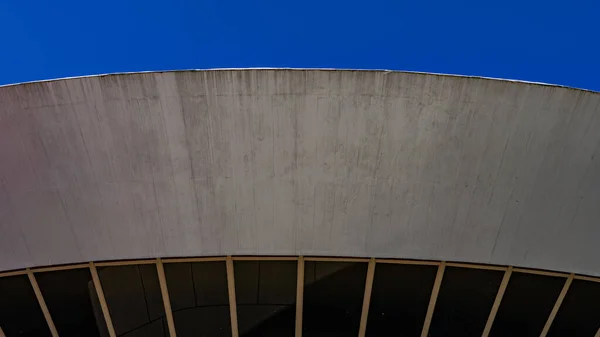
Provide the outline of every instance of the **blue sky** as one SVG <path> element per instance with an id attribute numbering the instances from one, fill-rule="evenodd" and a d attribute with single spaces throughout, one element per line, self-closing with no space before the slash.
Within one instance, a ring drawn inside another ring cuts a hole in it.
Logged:
<path id="1" fill-rule="evenodd" d="M 91 74 L 132 71 L 234 67 L 314 67 L 406 70 L 497 77 L 552 83 L 600 91 L 600 1 L 511 0 L 499 1 L 379 1 L 327 0 L 281 1 L 223 0 L 219 1 L 141 0 L 68 1 L 64 0 L 0 0 L 0 84 Z"/>

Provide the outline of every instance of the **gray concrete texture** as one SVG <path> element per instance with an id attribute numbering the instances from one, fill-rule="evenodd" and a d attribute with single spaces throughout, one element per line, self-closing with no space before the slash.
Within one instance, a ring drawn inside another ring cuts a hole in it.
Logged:
<path id="1" fill-rule="evenodd" d="M 476 262 L 557 270 L 600 276 L 600 93 L 530 83 L 428 74 L 374 71 L 254 69 L 144 73 L 98 76 L 0 87 L 0 270 L 86 261 L 180 256 L 243 255 L 308 255 L 386 257 Z"/>

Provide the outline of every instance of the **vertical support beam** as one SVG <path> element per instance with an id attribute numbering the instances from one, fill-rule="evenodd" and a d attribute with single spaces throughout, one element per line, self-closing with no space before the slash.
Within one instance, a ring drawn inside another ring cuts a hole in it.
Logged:
<path id="1" fill-rule="evenodd" d="M 297 263 L 297 278 L 296 301 L 296 310 L 295 333 L 295 337 L 302 337 L 303 315 L 303 305 L 304 283 L 304 269 L 305 265 L 303 256 L 299 256 Z"/>
<path id="2" fill-rule="evenodd" d="M 51 333 L 52 337 L 57 337 L 59 336 L 50 314 L 42 294 L 38 284 L 33 273 L 31 269 L 27 268 L 27 274 L 34 292 L 44 316 Z"/>
<path id="3" fill-rule="evenodd" d="M 376 262 L 374 258 L 371 258 L 368 264 L 364 294 L 363 301 L 361 317 L 359 331 L 359 337 L 365 337 L 368 318 L 368 314 L 370 306 L 370 302 L 375 270 Z"/>
<path id="4" fill-rule="evenodd" d="M 425 319 L 421 334 L 421 337 L 427 337 L 436 303 L 438 295 L 441 285 L 446 264 L 444 260 L 439 265 L 436 277 L 433 287 Z"/>
<path id="5" fill-rule="evenodd" d="M 170 337 L 176 337 L 176 332 L 174 322 L 168 290 L 166 280 L 163 263 L 161 259 L 157 257 L 156 265 L 159 281 L 165 312 Z"/>
<path id="6" fill-rule="evenodd" d="M 238 325 L 237 312 L 237 306 L 235 288 L 235 281 L 233 261 L 231 256 L 227 256 L 226 261 L 227 278 L 228 288 L 229 301 L 230 315 L 231 323 L 232 337 L 239 337 Z"/>
<path id="7" fill-rule="evenodd" d="M 509 266 L 504 275 L 499 288 L 494 302 L 487 321 L 483 332 L 481 337 L 488 337 L 490 332 L 498 310 L 509 281 L 512 274 L 512 266 Z"/>
<path id="8" fill-rule="evenodd" d="M 574 274 L 570 274 L 568 278 L 567 278 L 563 287 L 548 318 L 544 327 L 539 337 L 544 337 L 546 336 L 561 305 L 563 301 L 574 278 Z"/>
<path id="9" fill-rule="evenodd" d="M 98 274 L 96 267 L 93 262 L 90 262 L 89 266 L 93 281 L 95 289 L 97 294 L 107 327 L 108 332 L 110 337 L 116 337 L 116 335 L 108 307 L 102 287 Z"/>

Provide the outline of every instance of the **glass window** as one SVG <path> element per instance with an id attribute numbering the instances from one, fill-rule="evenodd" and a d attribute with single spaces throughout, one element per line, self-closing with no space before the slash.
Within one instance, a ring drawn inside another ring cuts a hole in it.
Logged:
<path id="1" fill-rule="evenodd" d="M 434 266 L 425 266 L 376 263 L 366 335 L 370 337 L 396 336 L 419 337 L 421 333 L 430 298 L 438 267 Z"/>
<path id="2" fill-rule="evenodd" d="M 192 263 L 164 263 L 164 267 L 171 306 L 173 312 L 178 312 L 184 309 L 193 308 L 196 306 L 194 285 L 194 281 L 192 275 Z"/>
<path id="3" fill-rule="evenodd" d="M 488 318 L 492 306 L 495 300 L 497 292 L 504 275 L 504 271 L 498 271 L 464 268 L 448 267 L 445 271 L 429 332 L 430 336 L 460 337 L 481 336 Z"/>
<path id="4" fill-rule="evenodd" d="M 490 333 L 491 337 L 502 336 L 508 336 L 523 337 L 528 336 L 535 337 L 539 336 L 562 288 L 565 282 L 565 278 L 513 272 L 504 295 L 496 317 Z"/>
<path id="5" fill-rule="evenodd" d="M 26 275 L 18 275 L 20 276 L 0 277 L 0 324 L 6 337 L 50 337 L 51 334 L 44 317 L 30 282 Z"/>
<path id="6" fill-rule="evenodd" d="M 293 337 L 295 333 L 295 309 L 296 297 L 297 265 L 296 261 L 234 261 L 235 281 L 239 331 L 241 336 L 270 336 Z"/>
<path id="7" fill-rule="evenodd" d="M 117 335 L 129 337 L 143 335 L 150 337 L 157 337 L 168 336 L 164 314 L 164 308 L 155 264 L 147 265 L 115 266 L 97 268 L 115 331 Z"/>
<path id="8" fill-rule="evenodd" d="M 600 328 L 600 283 L 580 280 L 573 280 L 573 281 L 549 330 L 548 337 L 573 336 L 594 336 Z"/>
<path id="9" fill-rule="evenodd" d="M 305 262 L 305 268 L 303 316 L 303 336 L 307 337 L 326 336 L 355 336 L 358 332 L 366 279 L 367 263 L 335 262 Z"/>
<path id="10" fill-rule="evenodd" d="M 196 263 L 165 263 L 164 267 L 175 324 L 178 337 L 190 337 L 203 336 L 210 337 L 231 336 L 231 330 L 229 310 L 229 302 L 225 262 L 198 262 Z"/>
<path id="11" fill-rule="evenodd" d="M 62 337 L 72 337 L 85 336 L 96 337 L 100 336 L 99 331 L 106 332 L 106 327 L 103 315 L 100 310 L 98 315 L 94 315 L 94 309 L 92 305 L 94 296 L 97 296 L 92 280 L 89 268 L 82 268 L 70 270 L 35 273 L 36 279 L 41 291 L 58 333 Z"/>

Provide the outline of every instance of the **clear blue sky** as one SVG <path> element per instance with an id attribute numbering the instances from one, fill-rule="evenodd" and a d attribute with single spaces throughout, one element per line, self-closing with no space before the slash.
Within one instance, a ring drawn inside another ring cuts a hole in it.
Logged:
<path id="1" fill-rule="evenodd" d="M 243 0 L 227 1 L 135 0 L 74 1 L 58 0 L 0 0 L 0 84 L 91 74 L 135 71 L 227 67 L 318 67 L 407 70 L 498 77 L 552 83 L 600 91 L 600 0 L 587 1 L 523 0 L 483 1 L 371 0 L 357 1 L 311 0 L 297 1 L 275 0 L 263 1 Z"/>

